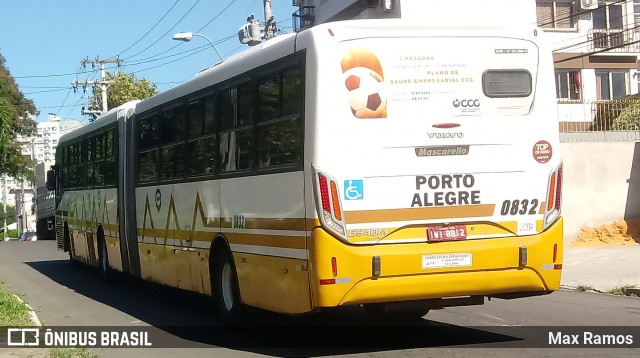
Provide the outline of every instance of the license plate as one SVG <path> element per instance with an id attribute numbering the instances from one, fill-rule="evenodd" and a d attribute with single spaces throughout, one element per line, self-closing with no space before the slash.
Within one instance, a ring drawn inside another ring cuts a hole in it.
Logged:
<path id="1" fill-rule="evenodd" d="M 448 226 L 438 226 L 428 227 L 427 231 L 427 235 L 428 241 L 438 242 L 441 241 L 450 241 L 465 240 L 467 237 L 467 231 L 465 225 L 450 225 Z"/>

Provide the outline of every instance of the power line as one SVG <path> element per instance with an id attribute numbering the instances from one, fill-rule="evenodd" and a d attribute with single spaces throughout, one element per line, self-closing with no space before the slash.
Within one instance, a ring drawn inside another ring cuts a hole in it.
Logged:
<path id="1" fill-rule="evenodd" d="M 561 18 L 557 19 L 554 21 L 547 23 L 538 24 L 539 28 L 540 27 L 544 29 L 552 30 L 555 28 L 544 28 L 543 26 L 564 20 L 571 19 L 580 15 L 593 12 L 599 9 L 597 8 L 580 12 Z M 575 40 L 580 40 L 585 36 L 578 36 L 571 38 L 563 39 L 562 42 L 566 43 Z M 606 6 L 615 5 L 628 2 L 632 0 L 618 0 L 611 3 Z M 623 14 L 619 17 L 616 17 L 608 20 L 618 20 L 623 19 L 627 16 Z M 574 44 L 570 45 L 566 45 L 556 50 L 573 47 L 578 44 Z M 545 21 L 545 17 L 538 19 L 536 22 Z M 549 20 L 553 15 L 547 17 Z"/>
<path id="2" fill-rule="evenodd" d="M 625 34 L 632 31 L 640 28 L 640 24 L 630 28 L 614 29 L 620 31 L 609 33 L 611 34 L 603 33 L 599 33 L 604 36 L 599 37 L 595 37 L 584 41 L 569 45 L 553 50 L 554 53 L 563 53 L 559 51 L 570 49 L 574 51 L 589 47 L 595 41 L 607 41 L 607 38 L 611 38 L 613 36 L 622 36 L 624 42 Z M 625 46 L 629 44 L 627 43 L 622 45 Z"/>
<path id="3" fill-rule="evenodd" d="M 153 62 L 173 57 L 179 56 L 185 54 L 189 52 L 193 52 L 210 46 L 209 44 L 205 44 L 182 52 L 180 52 L 162 57 L 145 59 L 140 60 L 136 62 L 131 63 L 127 63 L 127 66 L 135 66 L 146 63 Z"/>
<path id="4" fill-rule="evenodd" d="M 65 108 L 74 107 L 78 105 L 67 105 L 59 106 L 55 105 L 57 106 L 39 106 L 38 109 L 44 109 L 59 108 L 59 110 L 63 108 Z"/>
<path id="5" fill-rule="evenodd" d="M 161 58 L 154 59 L 132 63 L 129 63 L 127 66 L 131 67 L 140 65 L 146 63 L 158 61 L 166 58 L 178 56 L 188 54 L 180 58 L 170 61 L 164 63 L 159 65 L 134 71 L 128 72 L 132 74 L 145 71 L 156 68 L 176 62 L 189 57 L 206 50 L 211 46 L 207 44 L 199 47 Z M 233 34 L 221 39 L 212 42 L 216 45 L 237 37 L 237 34 Z M 117 67 L 108 67 L 105 69 L 109 70 Z"/>
<path id="6" fill-rule="evenodd" d="M 146 37 L 151 31 L 157 27 L 160 23 L 171 11 L 181 0 L 176 0 L 175 2 L 164 14 L 146 33 L 135 42 L 117 55 L 116 56 L 112 56 L 111 58 L 118 57 L 133 47 Z"/>
<path id="7" fill-rule="evenodd" d="M 597 7 L 599 8 L 590 9 L 575 13 L 570 15 L 563 18 L 555 19 L 550 22 L 541 24 L 539 23 L 540 19 L 537 19 L 536 23 L 539 27 L 543 27 L 546 25 L 551 25 L 559 21 L 570 19 L 574 18 L 574 17 L 593 12 L 599 9 L 601 7 Z M 606 6 L 615 5 L 620 3 L 632 1 L 633 0 L 617 0 L 617 1 L 604 5 Z M 553 17 L 553 14 L 549 16 L 550 21 Z M 579 1 L 574 3 L 579 3 Z"/>
<path id="8" fill-rule="evenodd" d="M 79 104 L 82 99 L 84 98 L 84 94 L 81 96 L 80 97 L 76 103 L 70 111 L 66 117 L 67 118 L 69 118 L 71 114 L 74 110 Z"/>
<path id="9" fill-rule="evenodd" d="M 164 63 L 154 66 L 132 72 L 133 73 L 138 73 L 147 71 L 153 69 L 157 68 L 176 62 L 204 51 L 209 49 L 205 47 L 196 52 L 187 55 L 177 59 Z"/>
<path id="10" fill-rule="evenodd" d="M 57 74 L 37 75 L 33 75 L 17 76 L 13 76 L 13 78 L 17 79 L 36 78 L 43 78 L 56 77 L 73 76 L 77 75 L 77 71 L 76 73 L 65 73 Z"/>
<path id="11" fill-rule="evenodd" d="M 57 92 L 61 91 L 68 90 L 68 88 L 59 88 L 55 89 L 52 89 L 37 91 L 32 92 L 24 93 L 24 95 L 29 95 L 41 93 Z"/>
<path id="12" fill-rule="evenodd" d="M 142 64 L 161 60 L 166 58 L 178 56 L 186 53 L 193 52 L 194 55 L 202 51 L 197 51 L 208 47 L 208 45 L 204 45 L 199 47 L 163 57 L 157 58 L 156 57 L 160 56 L 174 49 L 183 43 L 179 43 L 169 49 L 157 54 L 137 61 L 133 63 L 129 63 L 129 60 L 125 61 L 126 66 L 136 66 Z M 68 73 L 44 75 L 37 75 L 15 76 L 13 78 L 43 78 L 69 76 L 77 76 L 77 72 L 75 73 Z M 231 0 L 218 14 L 198 30 L 196 31 L 198 32 L 205 28 L 209 25 L 225 12 L 230 7 L 238 0 Z M 221 39 L 213 41 L 216 44 L 220 44 L 238 36 L 235 32 L 233 35 L 230 35 Z M 159 67 L 160 66 L 154 66 L 154 67 L 132 72 L 133 73 L 140 72 Z M 184 18 L 200 0 L 197 1 L 187 13 L 182 17 Z M 292 19 L 287 19 L 277 23 L 290 22 Z M 161 40 L 165 35 L 171 31 L 171 29 L 164 35 L 154 43 L 154 44 Z M 162 65 L 167 65 L 176 61 L 169 61 Z M 107 67 L 106 70 L 111 70 L 118 67 Z M 130 57 L 133 57 L 145 51 L 146 49 Z M 177 61 L 189 57 L 189 55 L 176 60 Z M 175 26 L 177 26 L 182 19 L 181 18 Z M 149 49 L 153 44 L 146 48 Z"/>
<path id="13" fill-rule="evenodd" d="M 140 60 L 139 59 L 139 63 L 146 62 L 152 62 L 152 60 L 169 52 L 183 44 L 182 42 L 181 42 L 159 53 Z M 234 4 L 237 0 L 233 0 L 217 14 L 207 23 L 203 26 L 196 30 L 196 32 L 200 32 L 214 21 L 226 11 L 230 6 Z M 179 55 L 184 53 L 188 51 L 186 51 L 176 54 Z M 203 46 L 206 47 L 206 45 Z M 190 51 L 192 50 L 187 50 Z"/>
<path id="14" fill-rule="evenodd" d="M 61 109 L 62 109 L 68 98 L 72 90 L 72 89 L 70 86 L 66 96 L 61 105 L 57 111 L 56 113 L 59 113 Z M 76 70 L 76 74 L 75 75 L 77 76 L 79 71 L 80 71 L 82 67 L 80 67 Z"/>
<path id="15" fill-rule="evenodd" d="M 66 89 L 69 87 L 51 86 L 25 86 L 21 85 L 20 88 L 42 89 Z"/>
<path id="16" fill-rule="evenodd" d="M 556 61 L 553 62 L 555 63 L 559 63 L 569 61 L 575 59 L 586 57 L 595 54 L 605 52 L 618 48 L 619 48 L 631 45 L 636 43 L 640 43 L 640 40 L 636 40 L 631 42 L 609 47 L 605 49 L 582 54 L 574 56 L 564 59 Z"/>
<path id="17" fill-rule="evenodd" d="M 197 0 L 185 14 L 180 18 L 176 24 L 172 26 L 172 27 L 154 42 L 142 50 L 138 52 L 133 55 L 129 56 L 129 58 L 133 58 L 138 55 L 144 52 L 150 48 L 161 40 L 165 38 L 165 36 L 171 32 L 187 15 L 191 12 L 200 1 L 201 0 Z"/>
<path id="18" fill-rule="evenodd" d="M 196 32 L 200 32 L 201 31 L 208 26 L 220 16 L 230 7 L 238 0 L 233 0 L 224 8 L 213 18 L 203 26 L 197 30 L 196 31 Z"/>

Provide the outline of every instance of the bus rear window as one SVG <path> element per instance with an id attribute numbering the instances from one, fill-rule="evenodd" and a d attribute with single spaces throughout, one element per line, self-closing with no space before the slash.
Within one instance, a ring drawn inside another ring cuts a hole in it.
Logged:
<path id="1" fill-rule="evenodd" d="M 532 88 L 532 77 L 530 72 L 526 70 L 486 70 L 482 77 L 484 94 L 488 97 L 498 98 L 515 97 L 527 97 L 531 94 Z"/>

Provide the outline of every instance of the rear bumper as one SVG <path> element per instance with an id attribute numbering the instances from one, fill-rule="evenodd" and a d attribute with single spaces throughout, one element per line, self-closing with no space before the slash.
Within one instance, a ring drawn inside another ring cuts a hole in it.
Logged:
<path id="1" fill-rule="evenodd" d="M 366 246 L 352 246 L 344 245 L 320 228 L 313 230 L 309 243 L 312 272 L 311 283 L 314 307 L 329 307 L 351 304 L 429 299 L 465 296 L 488 296 L 521 292 L 526 296 L 550 292 L 559 289 L 562 264 L 563 223 L 561 218 L 543 233 L 530 236 L 433 243 L 385 244 Z M 423 255 L 465 254 L 469 259 L 464 266 L 456 267 L 423 268 Z M 373 266 L 374 257 L 379 257 L 380 274 L 375 277 Z M 521 265 L 521 247 L 526 247 L 526 264 Z M 556 248 L 556 259 L 554 263 L 554 244 Z M 335 269 L 331 261 L 335 257 Z"/>

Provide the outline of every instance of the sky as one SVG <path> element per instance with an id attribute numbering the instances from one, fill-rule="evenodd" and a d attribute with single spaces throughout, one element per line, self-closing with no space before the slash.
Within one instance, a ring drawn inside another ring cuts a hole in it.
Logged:
<path id="1" fill-rule="evenodd" d="M 155 84 L 161 92 L 167 90 L 193 78 L 198 71 L 219 61 L 218 55 L 205 39 L 195 36 L 190 43 L 172 40 L 172 35 L 178 32 L 198 32 L 214 42 L 219 53 L 225 58 L 248 48 L 239 42 L 237 33 L 249 15 L 254 14 L 257 19 L 264 21 L 263 0 L 18 0 L 5 0 L 0 4 L 0 53 L 6 60 L 5 64 L 24 95 L 33 101 L 40 113 L 36 118 L 37 122 L 47 121 L 48 114 L 52 113 L 66 119 L 75 119 L 86 123 L 90 117 L 81 115 L 81 108 L 92 94 L 91 86 L 85 93 L 81 87 L 74 93 L 71 83 L 76 79 L 81 82 L 100 80 L 100 70 L 88 64 L 84 69 L 81 60 L 112 60 L 117 58 L 124 61 L 119 69 L 113 64 L 105 64 L 108 71 L 120 70 L 134 74 L 137 79 L 145 78 Z M 291 0 L 272 0 L 272 11 L 280 30 L 286 33 L 292 32 L 291 14 L 298 8 L 291 6 Z"/>

